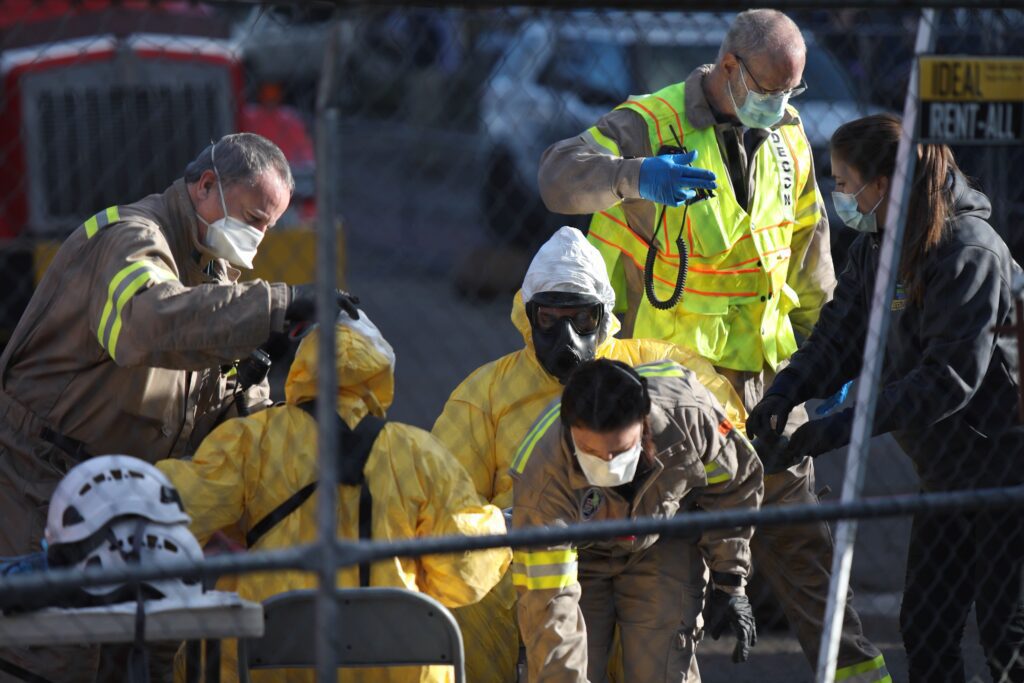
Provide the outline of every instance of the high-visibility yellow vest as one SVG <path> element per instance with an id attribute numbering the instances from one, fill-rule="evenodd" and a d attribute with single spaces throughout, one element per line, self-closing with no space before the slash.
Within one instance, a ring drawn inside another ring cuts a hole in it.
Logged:
<path id="1" fill-rule="evenodd" d="M 720 367 L 751 371 L 760 371 L 766 361 L 773 370 L 797 348 L 788 312 L 799 305 L 798 296 L 786 283 L 790 260 L 790 247 L 797 211 L 797 196 L 812 168 L 810 145 L 797 125 L 786 125 L 772 131 L 753 157 L 754 193 L 749 211 L 738 203 L 713 127 L 695 130 L 685 118 L 684 83 L 678 83 L 646 96 L 633 98 L 618 107 L 636 111 L 647 123 L 652 150 L 679 144 L 698 152 L 698 164 L 715 172 L 718 185 L 715 197 L 690 205 L 682 231 L 688 248 L 689 265 L 683 299 L 671 310 L 657 310 L 644 297 L 637 312 L 633 337 L 663 339 L 691 349 Z M 589 241 L 602 252 L 614 283 L 617 260 L 628 257 L 643 272 L 647 256 L 649 227 L 643 230 L 628 224 L 620 204 L 594 214 L 589 231 Z M 653 274 L 655 292 L 660 300 L 668 299 L 674 288 L 680 258 L 675 242 L 685 210 L 668 206 L 655 234 L 659 247 Z M 616 145 L 594 127 L 587 132 L 599 143 L 618 153 Z M 621 296 L 621 283 L 616 283 L 617 294 Z M 654 220 L 662 214 L 658 204 Z"/>

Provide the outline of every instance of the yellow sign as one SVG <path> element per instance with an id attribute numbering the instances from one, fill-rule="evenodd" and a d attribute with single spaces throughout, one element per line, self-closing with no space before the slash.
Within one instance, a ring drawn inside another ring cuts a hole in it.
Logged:
<path id="1" fill-rule="evenodd" d="M 919 57 L 919 93 L 920 106 L 917 141 L 924 143 L 988 145 L 1024 144 L 1024 58 L 926 55 Z"/>
<path id="2" fill-rule="evenodd" d="M 919 96 L 922 101 L 965 102 L 1024 102 L 1024 59 L 1018 58 L 930 55 L 919 57 Z"/>

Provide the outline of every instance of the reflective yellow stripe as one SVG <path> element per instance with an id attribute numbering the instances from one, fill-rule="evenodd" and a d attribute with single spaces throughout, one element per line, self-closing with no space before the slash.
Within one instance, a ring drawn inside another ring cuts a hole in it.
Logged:
<path id="1" fill-rule="evenodd" d="M 102 211 L 85 221 L 84 226 L 88 238 L 92 238 L 99 230 L 109 224 L 120 220 L 118 206 L 112 206 Z"/>
<path id="2" fill-rule="evenodd" d="M 708 484 L 715 484 L 725 482 L 731 480 L 731 474 L 720 465 L 716 463 L 704 464 Z"/>
<path id="3" fill-rule="evenodd" d="M 120 270 L 112 279 L 108 288 L 108 294 L 97 332 L 97 337 L 100 344 L 114 358 L 122 323 L 121 312 L 126 302 L 145 285 L 150 282 L 158 283 L 177 279 L 173 274 L 147 261 L 137 261 Z M 126 280 L 128 285 L 121 286 Z"/>
<path id="4" fill-rule="evenodd" d="M 646 377 L 684 377 L 685 375 L 683 368 L 673 361 L 666 361 L 668 362 L 653 363 L 641 365 L 635 368 L 636 372 L 641 376 Z"/>
<path id="5" fill-rule="evenodd" d="M 570 549 L 539 551 L 515 551 L 512 569 L 513 584 L 531 590 L 560 589 L 576 583 L 578 568 L 576 549 Z"/>
<path id="6" fill-rule="evenodd" d="M 118 272 L 111 281 L 108 287 L 108 297 L 102 314 L 97 332 L 97 337 L 100 344 L 105 350 L 107 347 L 106 339 L 110 337 L 106 332 L 109 319 L 113 310 L 114 296 L 120 285 L 123 280 L 134 272 L 146 267 L 145 261 L 139 261 L 129 265 Z"/>
<path id="7" fill-rule="evenodd" d="M 595 126 L 587 130 L 586 133 L 590 135 L 595 143 L 601 147 L 608 150 L 612 154 L 616 156 L 621 156 L 619 148 L 616 142 L 612 139 L 600 132 L 598 128 Z"/>
<path id="8" fill-rule="evenodd" d="M 514 551 L 514 562 L 529 566 L 533 566 L 545 564 L 570 563 L 576 560 L 577 554 L 575 549 L 569 548 L 570 549 L 539 551 Z"/>
<path id="9" fill-rule="evenodd" d="M 874 659 L 854 665 L 838 669 L 834 679 L 836 683 L 844 681 L 848 683 L 892 683 L 892 679 L 886 667 L 883 655 L 879 655 Z"/>
<path id="10" fill-rule="evenodd" d="M 557 402 L 541 416 L 527 434 L 514 459 L 511 468 L 514 473 L 521 474 L 523 471 L 531 453 L 536 444 L 551 425 L 558 418 L 561 404 Z"/>

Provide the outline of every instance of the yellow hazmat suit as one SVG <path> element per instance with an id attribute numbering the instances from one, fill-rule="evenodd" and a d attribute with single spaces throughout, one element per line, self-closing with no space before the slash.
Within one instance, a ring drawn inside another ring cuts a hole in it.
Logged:
<path id="1" fill-rule="evenodd" d="M 525 347 L 478 368 L 454 390 L 431 431 L 467 470 L 478 493 L 500 508 L 512 506 L 512 480 L 508 470 L 524 437 L 542 410 L 562 393 L 562 384 L 542 367 L 535 354 L 530 324 L 521 292 L 514 297 L 511 319 L 525 341 Z M 515 592 L 507 575 L 495 589 L 478 604 L 454 610 L 465 639 L 468 680 L 474 683 L 513 683 L 520 639 L 515 620 Z M 746 415 L 740 399 L 728 381 L 716 373 L 710 363 L 688 350 L 663 341 L 647 339 L 615 339 L 620 325 L 609 309 L 605 337 L 597 349 L 597 357 L 619 360 L 633 366 L 660 360 L 673 360 L 692 370 L 726 410 L 729 420 L 738 428 L 745 423 Z M 578 236 L 570 234 L 566 251 L 581 259 L 575 263 L 551 263 L 551 271 L 564 273 L 567 267 L 577 272 L 565 274 L 566 279 L 578 282 L 592 280 L 596 292 L 609 281 L 605 267 L 595 249 L 596 263 L 586 257 L 588 249 L 575 244 Z M 562 228 L 552 242 L 571 229 Z M 544 247 L 535 260 L 544 258 Z"/>
<path id="2" fill-rule="evenodd" d="M 191 461 L 166 460 L 157 464 L 176 486 L 193 521 L 191 528 L 202 543 L 218 530 L 237 525 L 245 532 L 297 491 L 317 478 L 317 425 L 311 416 L 297 406 L 316 397 L 317 334 L 302 341 L 286 381 L 286 404 L 247 417 L 229 420 L 206 439 Z M 474 535 L 504 533 L 504 520 L 499 508 L 482 503 L 462 469 L 452 466 L 450 454 L 428 432 L 390 421 L 379 435 L 363 470 L 373 499 L 372 534 L 376 541 L 453 534 Z M 371 565 L 371 585 L 397 587 L 424 592 L 450 607 L 471 604 L 485 595 L 506 571 L 512 555 L 508 548 L 468 553 L 382 561 Z M 345 324 L 337 325 L 338 413 L 353 428 L 368 412 L 381 417 L 394 398 L 393 354 L 382 339 L 357 332 Z M 316 542 L 316 494 L 272 529 L 255 545 L 259 550 Z M 260 601 L 280 592 L 316 587 L 315 574 L 294 571 L 243 575 L 232 579 L 235 589 L 245 599 Z M 450 666 L 339 670 L 339 681 L 365 683 L 438 683 L 453 679 Z M 337 537 L 357 539 L 360 486 L 339 486 Z M 254 681 L 314 681 L 312 671 L 253 671 Z M 224 647 L 222 681 L 237 680 L 236 652 L 233 640 Z M 357 566 L 339 570 L 338 585 L 349 589 L 359 586 Z M 356 326 L 366 329 L 365 314 Z"/>

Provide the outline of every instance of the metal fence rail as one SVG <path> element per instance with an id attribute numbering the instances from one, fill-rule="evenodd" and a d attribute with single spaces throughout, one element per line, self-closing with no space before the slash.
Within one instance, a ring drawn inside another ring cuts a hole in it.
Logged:
<path id="1" fill-rule="evenodd" d="M 549 144 L 579 134 L 626 98 L 680 81 L 697 65 L 713 61 L 732 16 L 750 3 L 658 0 L 474 0 L 426 2 L 403 0 L 212 0 L 207 3 L 14 0 L 0 15 L 0 288 L 0 343 L 6 344 L 62 241 L 83 221 L 113 203 L 127 204 L 164 189 L 208 140 L 239 130 L 259 131 L 283 147 L 297 182 L 290 208 L 261 247 L 255 270 L 242 278 L 317 285 L 320 329 L 332 327 L 334 286 L 353 290 L 399 357 L 390 419 L 430 430 L 454 388 L 477 368 L 530 343 L 509 321 L 510 306 L 536 249 L 562 224 L 587 229 L 593 216 L 552 214 L 542 202 L 537 183 L 539 159 Z M 912 521 L 923 513 L 1021 508 L 1024 487 L 920 493 L 921 477 L 892 436 L 872 437 L 875 401 L 891 380 L 886 359 L 895 286 L 900 286 L 902 230 L 914 174 L 915 57 L 920 54 L 1019 57 L 1024 53 L 1024 0 L 773 0 L 760 6 L 784 10 L 798 23 L 808 45 L 807 92 L 795 101 L 810 146 L 813 172 L 829 221 L 833 271 L 842 273 L 855 236 L 833 211 L 830 136 L 841 123 L 872 114 L 902 112 L 905 128 L 890 198 L 871 310 L 854 397 L 838 408 L 856 407 L 851 445 L 815 459 L 815 489 L 843 487 L 841 501 L 651 519 L 515 530 L 500 536 L 422 538 L 393 542 L 343 540 L 342 490 L 320 486 L 313 535 L 286 549 L 218 555 L 194 562 L 98 571 L 59 570 L 0 578 L 0 596 L 40 596 L 67 589 L 179 577 L 205 580 L 265 573 L 318 589 L 318 679 L 333 680 L 333 593 L 340 569 L 368 562 L 501 547 L 593 541 L 631 534 L 689 535 L 748 524 L 760 528 L 838 522 L 829 606 L 816 675 L 822 683 L 834 680 L 847 585 L 864 594 L 902 597 Z M 955 144 L 951 148 L 964 173 L 991 201 L 989 221 L 1018 263 L 1024 259 L 1024 188 L 1014 173 L 1024 165 L 1024 146 Z M 317 409 L 316 476 L 337 481 L 338 433 L 330 400 Z M 316 395 L 338 395 L 335 341 L 318 346 Z M 763 623 L 785 620 L 756 566 L 749 589 Z M 293 344 L 271 368 L 272 398 L 288 401 L 288 370 L 296 350 Z M 265 478 L 290 482 L 292 459 L 309 444 L 288 443 L 289 454 Z M 1013 407 L 994 400 L 969 426 L 982 430 Z M 760 683 L 791 680 L 807 673 L 806 661 L 792 654 L 793 669 L 770 672 Z M 899 618 L 891 607 L 882 616 L 881 639 L 898 640 Z M 932 547 L 952 544 L 958 531 L 938 529 Z M 950 307 L 947 331 L 957 330 L 968 316 Z M 728 674 L 701 665 L 709 681 Z M 0 478 L 0 494 L 15 489 Z M 943 601 L 963 600 L 948 590 Z"/>

